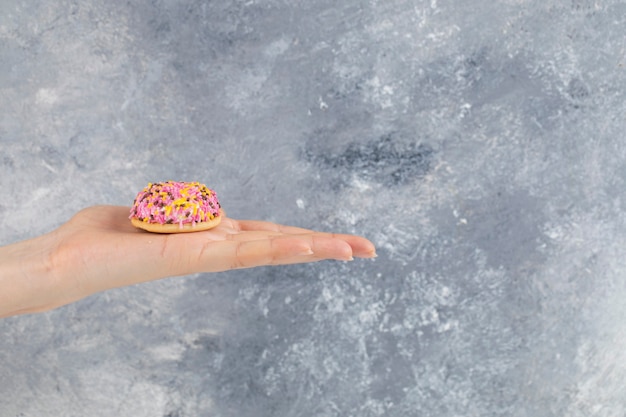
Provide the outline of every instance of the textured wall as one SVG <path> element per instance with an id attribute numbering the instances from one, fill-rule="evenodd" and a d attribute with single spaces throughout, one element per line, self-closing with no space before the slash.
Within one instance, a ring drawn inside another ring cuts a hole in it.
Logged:
<path id="1" fill-rule="evenodd" d="M 50 231 L 82 207 L 100 203 L 128 205 L 146 182 L 166 179 L 203 181 L 217 191 L 229 215 L 367 235 L 378 246 L 378 259 L 259 269 L 171 279 L 103 293 L 48 313 L 0 320 L 0 413 L 3 417 L 68 416 L 186 417 L 191 416 L 622 416 L 626 414 L 626 225 L 624 213 L 626 182 L 626 3 L 616 0 L 366 0 L 56 1 L 0 0 L 0 186 L 0 244 L 6 244 Z"/>

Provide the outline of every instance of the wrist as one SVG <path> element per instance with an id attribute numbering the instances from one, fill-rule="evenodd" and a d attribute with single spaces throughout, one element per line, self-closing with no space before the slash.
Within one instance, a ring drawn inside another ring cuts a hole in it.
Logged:
<path id="1" fill-rule="evenodd" d="M 6 246 L 0 247 L 0 287 L 2 291 L 0 295 L 0 317 L 6 317 L 14 315 L 45 311 L 58 306 L 54 301 L 59 290 L 52 265 L 52 240 L 50 234 L 36 238 L 20 242 Z"/>

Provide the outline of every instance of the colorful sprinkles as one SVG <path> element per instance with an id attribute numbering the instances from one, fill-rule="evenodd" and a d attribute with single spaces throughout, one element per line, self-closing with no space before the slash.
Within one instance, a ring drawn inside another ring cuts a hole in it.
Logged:
<path id="1" fill-rule="evenodd" d="M 179 224 L 181 228 L 186 224 L 194 224 L 211 220 L 220 215 L 220 204 L 214 191 L 199 182 L 183 182 L 168 181 L 164 182 L 151 183 L 137 194 L 130 212 L 130 219 L 136 219 L 145 223 L 158 224 Z"/>

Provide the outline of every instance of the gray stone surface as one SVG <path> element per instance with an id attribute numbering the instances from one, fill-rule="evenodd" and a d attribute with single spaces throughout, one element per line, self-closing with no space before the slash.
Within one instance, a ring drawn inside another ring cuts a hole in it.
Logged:
<path id="1" fill-rule="evenodd" d="M 231 217 L 256 218 L 365 235 L 375 242 L 380 256 L 375 260 L 270 268 L 171 279 L 103 293 L 48 313 L 0 320 L 0 414 L 4 417 L 65 416 L 307 416 L 624 416 L 626 412 L 626 216 L 626 2 L 614 0 L 483 0 L 145 1 L 0 1 L 0 210 L 1 245 L 50 231 L 82 207 L 100 203 L 128 205 L 146 182 L 166 179 L 203 181 L 216 189 Z"/>

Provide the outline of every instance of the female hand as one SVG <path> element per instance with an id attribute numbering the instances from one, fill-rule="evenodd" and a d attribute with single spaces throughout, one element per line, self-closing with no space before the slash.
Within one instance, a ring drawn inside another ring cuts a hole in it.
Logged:
<path id="1" fill-rule="evenodd" d="M 203 272 L 214 272 L 268 265 L 280 265 L 311 262 L 328 259 L 350 260 L 354 257 L 370 258 L 375 256 L 375 249 L 372 243 L 359 236 L 319 232 L 262 221 L 239 221 L 225 217 L 215 229 L 201 232 L 172 234 L 153 234 L 134 228 L 128 219 L 129 207 L 97 206 L 83 210 L 55 231 L 37 238 L 0 248 L 0 317 L 48 310 L 80 299 L 97 292 L 167 277 Z"/>

